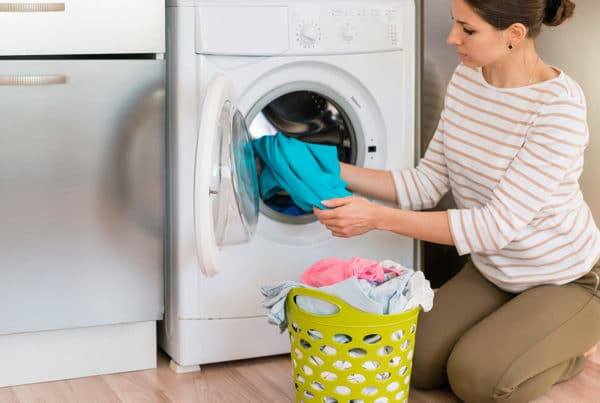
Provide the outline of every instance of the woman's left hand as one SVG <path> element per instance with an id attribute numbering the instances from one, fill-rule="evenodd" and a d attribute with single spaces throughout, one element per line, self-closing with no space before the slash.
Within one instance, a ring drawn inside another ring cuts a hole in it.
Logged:
<path id="1" fill-rule="evenodd" d="M 347 196 L 349 197 L 331 199 L 321 202 L 325 206 L 331 208 L 330 210 L 322 210 L 313 206 L 313 211 L 321 223 L 323 224 L 331 231 L 332 235 L 340 237 L 349 237 L 362 234 L 377 228 L 379 217 L 379 206 L 363 198 L 354 196 Z"/>

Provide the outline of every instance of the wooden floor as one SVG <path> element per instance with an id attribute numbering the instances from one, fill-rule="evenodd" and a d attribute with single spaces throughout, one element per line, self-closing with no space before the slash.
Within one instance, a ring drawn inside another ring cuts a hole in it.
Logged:
<path id="1" fill-rule="evenodd" d="M 93 403 L 129 402 L 136 403 L 166 402 L 181 403 L 257 403 L 270 402 L 277 403 L 294 402 L 294 390 L 291 379 L 291 366 L 288 356 L 280 356 L 203 366 L 201 372 L 178 375 L 171 371 L 168 365 L 168 357 L 159 351 L 158 369 L 141 371 L 5 388 L 0 388 L 0 403 L 7 403 Z M 588 360 L 585 370 L 574 379 L 556 386 L 545 395 L 531 403 L 600 403 L 600 348 Z M 449 390 L 429 391 L 427 392 L 411 389 L 409 403 L 442 403 L 459 402 Z"/>

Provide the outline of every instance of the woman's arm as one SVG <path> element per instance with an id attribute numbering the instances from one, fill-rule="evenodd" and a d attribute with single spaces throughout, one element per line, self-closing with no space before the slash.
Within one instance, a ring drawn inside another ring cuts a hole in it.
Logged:
<path id="1" fill-rule="evenodd" d="M 425 241 L 441 244 L 454 245 L 454 241 L 450 229 L 447 211 L 425 212 L 403 210 L 375 204 L 359 197 L 349 197 L 333 199 L 321 202 L 332 209 L 328 210 L 322 210 L 314 208 L 314 212 L 320 221 L 331 231 L 334 236 L 349 237 L 361 234 L 375 229 L 391 231 L 406 236 Z"/>
<path id="2" fill-rule="evenodd" d="M 356 166 L 340 162 L 341 176 L 348 184 L 348 189 L 353 192 L 359 193 L 367 197 L 390 202 L 397 203 L 396 187 L 392 175 L 390 171 L 379 170 L 361 167 Z"/>
<path id="3" fill-rule="evenodd" d="M 349 190 L 363 195 L 367 197 L 394 203 L 404 209 L 415 210 L 426 209 L 434 207 L 449 189 L 449 176 L 444 155 L 443 136 L 445 123 L 442 111 L 442 117 L 438 123 L 438 127 L 428 146 L 424 156 L 416 167 L 391 171 L 359 167 L 340 162 L 341 176 L 348 184 Z"/>
<path id="4" fill-rule="evenodd" d="M 396 209 L 378 205 L 357 197 L 340 198 L 322 202 L 329 210 L 314 210 L 317 217 L 335 236 L 350 237 L 375 229 L 385 230 L 431 242 L 455 245 L 459 254 L 487 251 L 498 251 L 513 241 L 522 229 L 530 223 L 543 208 L 547 208 L 548 203 L 571 167 L 581 159 L 589 138 L 586 120 L 586 109 L 583 105 L 566 96 L 546 105 L 539 112 L 539 117 L 521 147 L 508 166 L 489 198 L 482 206 L 437 212 L 415 212 L 406 210 L 426 199 L 418 186 L 426 177 L 415 177 L 416 172 L 412 170 L 401 171 L 400 189 L 398 196 L 402 199 L 407 195 L 412 196 L 408 203 L 398 203 L 404 209 Z M 446 170 L 438 174 L 439 182 L 445 190 L 448 183 L 441 180 L 447 179 Z M 430 146 L 441 147 L 434 137 Z M 361 181 L 367 185 L 370 179 L 366 174 Z M 438 170 L 439 163 L 430 165 Z M 430 164 L 424 164 L 421 169 L 427 169 Z M 443 155 L 443 150 L 434 154 Z"/>

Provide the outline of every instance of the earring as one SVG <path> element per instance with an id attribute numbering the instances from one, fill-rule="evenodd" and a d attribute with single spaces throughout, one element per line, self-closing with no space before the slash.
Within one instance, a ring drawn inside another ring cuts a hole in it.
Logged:
<path id="1" fill-rule="evenodd" d="M 512 44 L 509 44 L 508 47 L 509 49 L 513 49 L 513 48 Z"/>

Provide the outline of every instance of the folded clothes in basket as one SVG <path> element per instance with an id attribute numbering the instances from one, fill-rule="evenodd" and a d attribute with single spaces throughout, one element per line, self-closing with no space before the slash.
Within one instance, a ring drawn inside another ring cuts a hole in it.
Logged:
<path id="1" fill-rule="evenodd" d="M 363 311 L 378 314 L 395 314 L 410 310 L 418 306 L 422 307 L 424 311 L 429 311 L 433 304 L 433 292 L 423 273 L 405 268 L 389 259 L 378 264 L 391 269 L 382 282 L 371 281 L 354 276 L 350 276 L 337 283 L 317 288 L 295 281 L 286 281 L 276 286 L 268 287 L 262 287 L 261 291 L 265 298 L 262 305 L 269 310 L 268 318 L 271 323 L 278 325 L 281 331 L 286 330 L 287 322 L 285 308 L 285 302 L 289 291 L 295 287 L 317 289 L 340 298 L 355 308 Z M 299 307 L 308 312 L 323 315 L 335 314 L 338 310 L 332 303 L 306 296 L 299 296 L 296 301 Z"/>

